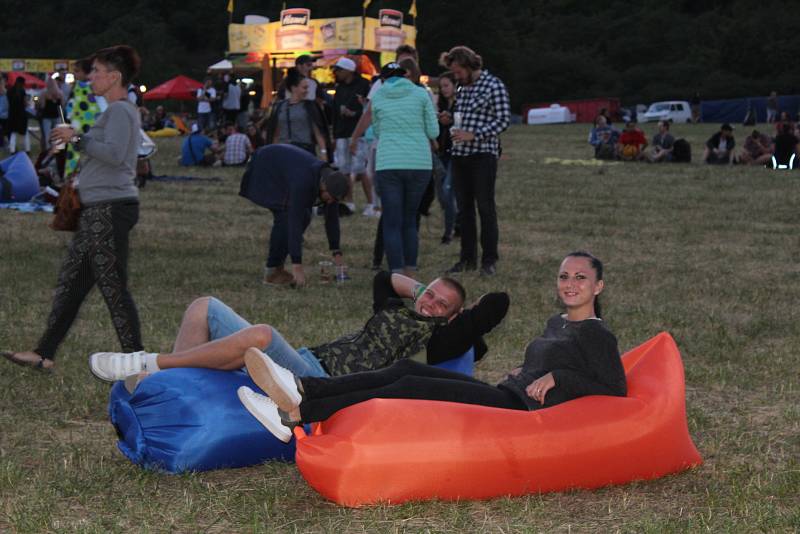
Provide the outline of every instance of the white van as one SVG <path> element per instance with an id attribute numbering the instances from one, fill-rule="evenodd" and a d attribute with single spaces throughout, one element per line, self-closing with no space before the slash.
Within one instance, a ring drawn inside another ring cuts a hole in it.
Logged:
<path id="1" fill-rule="evenodd" d="M 669 122 L 682 123 L 691 122 L 692 117 L 690 104 L 686 101 L 664 101 L 651 104 L 647 111 L 642 114 L 638 115 L 639 122 L 651 122 L 665 120 Z"/>

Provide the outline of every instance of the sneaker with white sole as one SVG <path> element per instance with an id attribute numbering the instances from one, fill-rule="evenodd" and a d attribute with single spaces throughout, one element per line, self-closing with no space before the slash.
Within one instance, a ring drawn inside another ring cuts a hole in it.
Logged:
<path id="1" fill-rule="evenodd" d="M 302 401 L 302 397 L 299 391 L 295 377 L 293 373 L 275 363 L 272 359 L 257 348 L 251 347 L 245 353 L 244 359 L 248 374 L 252 379 L 275 403 L 283 412 L 290 413 L 298 407 Z"/>
<path id="2" fill-rule="evenodd" d="M 291 440 L 292 434 L 291 429 L 284 425 L 281 420 L 277 406 L 273 400 L 266 396 L 258 393 L 246 386 L 242 386 L 237 389 L 237 394 L 240 400 L 247 410 L 271 433 L 280 440 L 287 443 Z"/>
<path id="3" fill-rule="evenodd" d="M 125 379 L 131 375 L 137 374 L 145 370 L 146 357 L 155 353 L 148 353 L 144 351 L 128 353 L 101 352 L 92 354 L 89 359 L 90 368 L 92 373 L 99 379 L 111 382 Z"/>

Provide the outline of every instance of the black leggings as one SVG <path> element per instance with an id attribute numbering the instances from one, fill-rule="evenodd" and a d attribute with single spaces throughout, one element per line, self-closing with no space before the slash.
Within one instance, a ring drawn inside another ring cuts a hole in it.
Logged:
<path id="1" fill-rule="evenodd" d="M 127 352 L 142 350 L 140 324 L 137 309 L 127 286 L 127 268 L 129 248 L 128 234 L 138 221 L 139 211 L 138 201 L 102 204 L 85 207 L 81 211 L 78 229 L 69 246 L 67 255 L 60 269 L 52 306 L 45 331 L 40 340 L 35 352 L 44 358 L 53 359 L 58 347 L 65 337 L 89 291 L 97 284 L 111 314 L 112 323 L 116 331 L 123 350 Z"/>
<path id="2" fill-rule="evenodd" d="M 302 422 L 313 422 L 325 420 L 338 410 L 374 398 L 396 398 L 447 401 L 527 411 L 525 404 L 508 390 L 490 385 L 463 374 L 430 366 L 409 360 L 401 360 L 389 367 L 378 370 L 326 378 L 304 377 L 299 379 L 304 391 L 304 399 L 300 405 Z"/>

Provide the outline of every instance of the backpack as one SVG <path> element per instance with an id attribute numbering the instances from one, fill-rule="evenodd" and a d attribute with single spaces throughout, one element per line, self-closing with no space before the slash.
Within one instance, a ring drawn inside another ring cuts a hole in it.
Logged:
<path id="1" fill-rule="evenodd" d="M 595 158 L 601 160 L 612 160 L 616 159 L 615 145 L 608 143 L 604 143 L 597 146 L 595 153 Z"/>
<path id="2" fill-rule="evenodd" d="M 684 162 L 686 163 L 691 162 L 691 146 L 685 139 L 681 138 L 676 140 L 673 145 L 672 160 L 674 162 Z"/>

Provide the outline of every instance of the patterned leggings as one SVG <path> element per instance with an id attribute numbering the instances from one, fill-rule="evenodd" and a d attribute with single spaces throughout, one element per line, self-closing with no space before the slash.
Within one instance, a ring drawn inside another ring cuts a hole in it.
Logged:
<path id="1" fill-rule="evenodd" d="M 45 330 L 35 351 L 44 358 L 53 359 L 57 349 L 69 330 L 85 298 L 96 283 L 107 305 L 123 351 L 137 351 L 142 349 L 139 317 L 134 301 L 127 287 L 128 237 L 130 231 L 138 221 L 139 205 L 136 201 L 95 205 L 82 208 L 78 229 L 69 246 L 68 253 L 61 267 L 52 307 Z"/>

